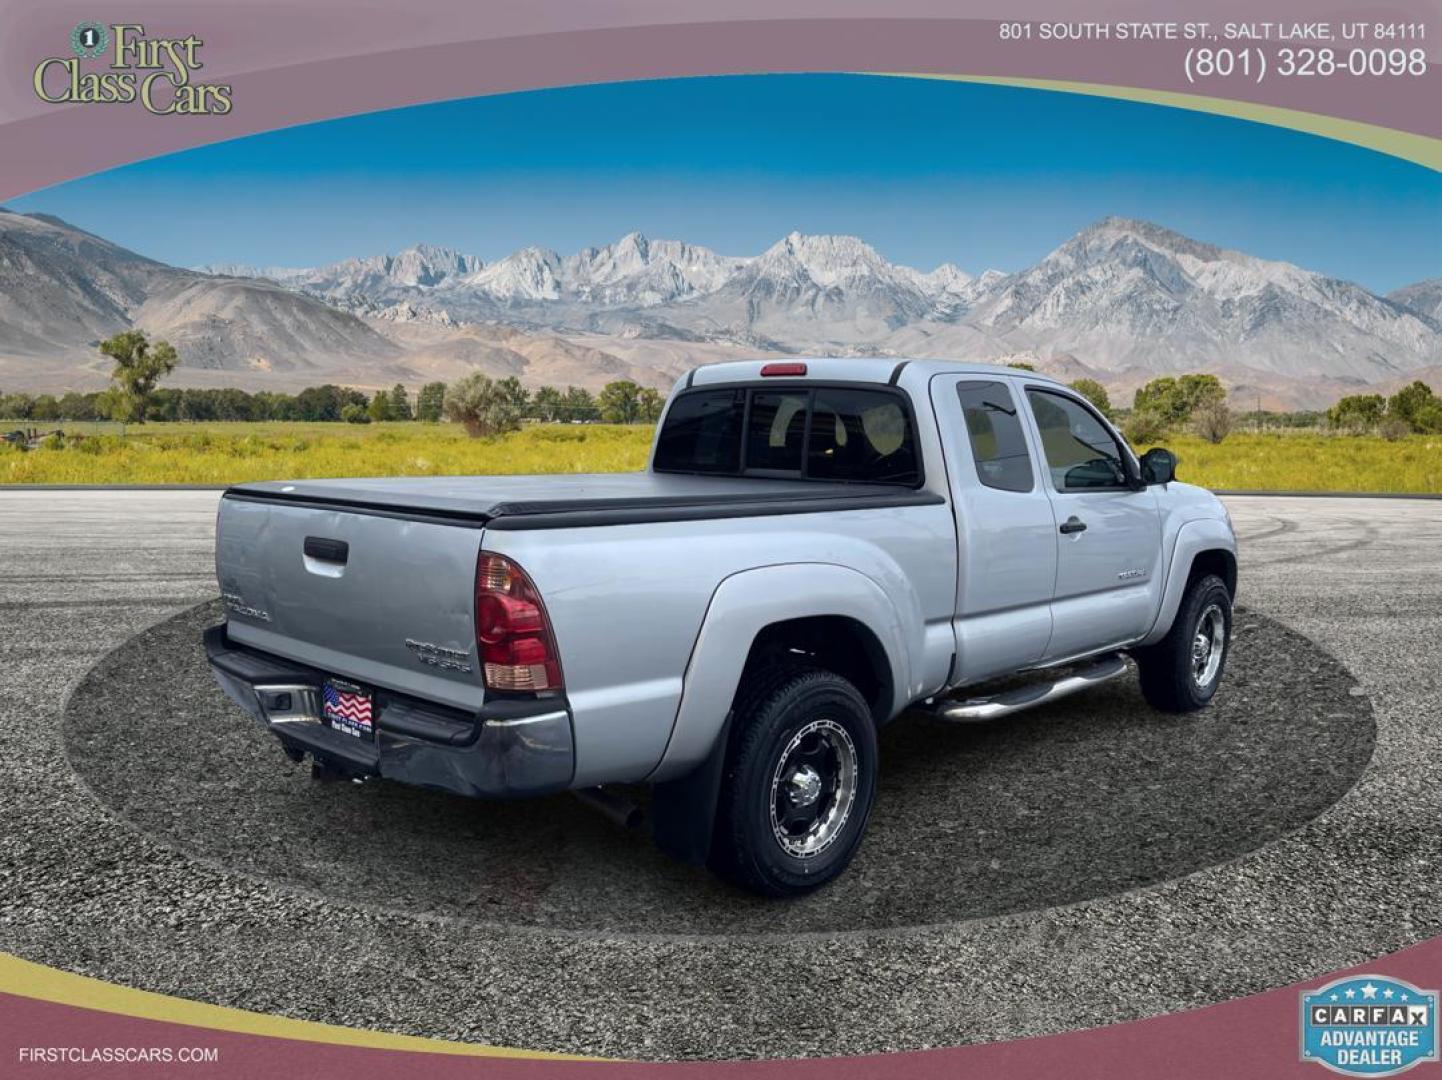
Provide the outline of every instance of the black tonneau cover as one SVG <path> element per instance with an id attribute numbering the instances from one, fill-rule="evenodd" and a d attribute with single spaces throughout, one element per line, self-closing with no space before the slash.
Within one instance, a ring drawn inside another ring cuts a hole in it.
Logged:
<path id="1" fill-rule="evenodd" d="M 282 502 L 408 519 L 496 529 L 539 529 L 822 512 L 942 504 L 944 500 L 934 493 L 889 485 L 641 473 L 463 477 L 373 478 L 252 483 L 230 487 L 224 497 L 249 501 Z"/>

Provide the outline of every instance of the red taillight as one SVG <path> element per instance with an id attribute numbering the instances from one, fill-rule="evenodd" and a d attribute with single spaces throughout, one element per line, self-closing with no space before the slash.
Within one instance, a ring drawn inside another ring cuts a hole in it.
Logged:
<path id="1" fill-rule="evenodd" d="M 805 376 L 807 372 L 807 364 L 793 362 L 791 363 L 770 363 L 763 365 L 759 374 L 763 377 L 788 377 Z"/>
<path id="2" fill-rule="evenodd" d="M 563 683 L 555 640 L 538 591 L 521 568 L 503 556 L 482 551 L 478 559 L 475 601 L 475 626 L 485 683 L 489 689 L 512 692 L 531 692 L 562 689 Z"/>

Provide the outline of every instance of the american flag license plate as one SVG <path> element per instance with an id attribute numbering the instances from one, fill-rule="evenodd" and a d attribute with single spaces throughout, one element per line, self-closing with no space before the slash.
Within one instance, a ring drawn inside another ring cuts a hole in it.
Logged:
<path id="1" fill-rule="evenodd" d="M 323 712 L 325 721 L 333 729 L 357 737 L 371 737 L 373 730 L 373 715 L 372 696 L 367 692 L 347 684 L 326 681 L 323 688 Z"/>

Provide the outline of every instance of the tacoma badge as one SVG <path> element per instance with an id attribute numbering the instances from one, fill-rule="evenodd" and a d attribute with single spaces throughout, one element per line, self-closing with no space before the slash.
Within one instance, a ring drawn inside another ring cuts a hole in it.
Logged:
<path id="1" fill-rule="evenodd" d="M 408 638 L 405 641 L 405 646 L 414 653 L 423 664 L 464 672 L 472 671 L 470 653 Z"/>

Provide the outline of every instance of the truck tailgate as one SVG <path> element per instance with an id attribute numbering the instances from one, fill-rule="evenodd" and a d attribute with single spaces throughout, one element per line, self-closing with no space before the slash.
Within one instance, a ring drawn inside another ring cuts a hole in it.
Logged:
<path id="1" fill-rule="evenodd" d="M 467 709 L 479 708 L 483 694 L 474 634 L 474 579 L 482 529 L 351 509 L 228 497 L 221 500 L 217 540 L 217 575 L 228 618 L 230 639 L 352 680 Z"/>

